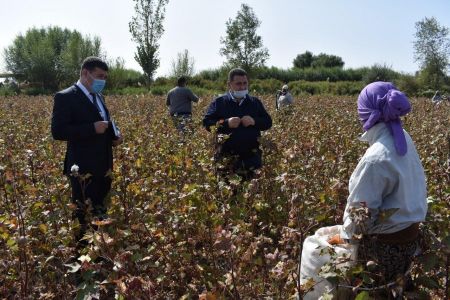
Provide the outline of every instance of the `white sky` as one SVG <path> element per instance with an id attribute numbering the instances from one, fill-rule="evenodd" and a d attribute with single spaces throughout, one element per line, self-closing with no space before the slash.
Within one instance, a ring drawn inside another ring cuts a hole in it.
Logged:
<path id="1" fill-rule="evenodd" d="M 243 2 L 249 5 L 262 23 L 257 32 L 263 39 L 263 45 L 269 49 L 270 59 L 265 64 L 282 68 L 291 68 L 294 57 L 308 50 L 316 55 L 322 52 L 340 56 L 344 60 L 346 69 L 372 65 L 376 63 L 385 64 L 398 71 L 412 73 L 419 69 L 413 58 L 413 44 L 416 22 L 426 17 L 436 17 L 440 24 L 450 28 L 450 0 L 444 0 L 301 0 L 248 0 Z M 0 0 L 0 71 L 4 71 L 3 49 L 11 44 L 15 37 L 33 26 L 39 28 L 51 25 L 78 31 L 85 35 L 101 37 L 103 49 L 109 58 L 123 57 L 127 68 L 141 70 L 134 58 L 136 44 L 131 41 L 128 25 L 134 12 L 134 2 L 130 0 L 80 0 L 76 1 L 58 0 Z M 226 59 L 219 55 L 220 40 L 225 34 L 225 24 L 228 19 L 236 16 L 242 2 L 237 0 L 169 0 L 164 23 L 165 32 L 160 41 L 160 65 L 156 76 L 168 75 L 171 64 L 178 54 L 186 49 L 195 60 L 196 71 L 219 67 Z"/>

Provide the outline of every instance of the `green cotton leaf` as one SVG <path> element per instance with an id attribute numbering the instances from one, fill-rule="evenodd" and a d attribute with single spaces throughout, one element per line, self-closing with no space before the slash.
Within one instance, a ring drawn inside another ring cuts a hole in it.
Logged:
<path id="1" fill-rule="evenodd" d="M 375 223 L 377 225 L 385 222 L 395 213 L 400 209 L 398 208 L 389 208 L 391 209 L 381 210 L 379 212 L 378 217 Z"/>
<path id="2" fill-rule="evenodd" d="M 369 293 L 367 291 L 363 291 L 361 292 L 356 296 L 355 300 L 368 300 L 369 298 Z"/>
<path id="3" fill-rule="evenodd" d="M 317 216 L 316 215 L 315 220 L 318 222 L 322 222 L 328 219 L 329 217 L 329 216 L 325 214 L 322 214 Z"/>
<path id="4" fill-rule="evenodd" d="M 120 293 L 117 299 L 120 300 L 125 300 L 125 297 L 122 295 Z"/>
<path id="5" fill-rule="evenodd" d="M 450 235 L 446 236 L 442 241 L 442 243 L 448 247 L 450 247 Z"/>
<path id="6" fill-rule="evenodd" d="M 17 251 L 18 250 L 18 246 L 16 240 L 13 238 L 9 238 L 6 243 L 9 248 L 14 251 Z"/>
<path id="7" fill-rule="evenodd" d="M 143 257 L 143 255 L 142 254 L 138 252 L 139 253 L 134 253 L 131 258 L 132 262 L 136 262 L 141 260 Z"/>
<path id="8" fill-rule="evenodd" d="M 351 273 L 355 275 L 362 273 L 364 270 L 363 266 L 360 264 L 358 264 L 351 268 Z"/>
<path id="9" fill-rule="evenodd" d="M 373 284 L 375 280 L 371 278 L 368 274 L 364 273 L 360 274 L 362 275 L 363 283 L 369 285 L 369 284 Z"/>
<path id="10" fill-rule="evenodd" d="M 45 204 L 41 201 L 37 201 L 39 202 L 35 202 L 33 205 L 33 208 L 39 208 L 44 206 Z"/>
<path id="11" fill-rule="evenodd" d="M 432 289 L 437 289 L 441 288 L 438 282 L 435 280 L 429 277 L 425 276 L 421 276 L 414 280 L 415 283 L 424 287 Z"/>
<path id="12" fill-rule="evenodd" d="M 424 271 L 427 272 L 433 269 L 433 267 L 437 265 L 439 261 L 439 257 L 437 255 L 430 253 L 428 254 L 426 254 L 420 259 L 423 265 Z"/>
<path id="13" fill-rule="evenodd" d="M 79 287 L 77 293 L 76 300 L 82 300 L 95 299 L 99 297 L 98 293 L 99 289 L 100 288 L 96 285 L 92 284 L 82 283 Z"/>

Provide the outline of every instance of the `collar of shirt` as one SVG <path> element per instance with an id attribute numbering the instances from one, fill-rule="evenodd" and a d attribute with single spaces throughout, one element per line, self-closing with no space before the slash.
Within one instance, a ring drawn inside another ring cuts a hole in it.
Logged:
<path id="1" fill-rule="evenodd" d="M 358 139 L 361 141 L 366 142 L 370 145 L 374 144 L 377 139 L 383 134 L 384 130 L 388 129 L 385 123 L 381 122 L 375 125 L 367 131 L 362 134 Z"/>
<path id="2" fill-rule="evenodd" d="M 248 96 L 246 96 L 241 99 L 234 98 L 231 92 L 229 91 L 228 93 L 230 97 L 231 100 L 235 102 L 240 106 L 246 98 Z"/>
<path id="3" fill-rule="evenodd" d="M 76 84 L 91 101 L 92 102 L 94 101 L 93 97 L 86 87 L 82 84 L 80 80 L 78 80 Z"/>

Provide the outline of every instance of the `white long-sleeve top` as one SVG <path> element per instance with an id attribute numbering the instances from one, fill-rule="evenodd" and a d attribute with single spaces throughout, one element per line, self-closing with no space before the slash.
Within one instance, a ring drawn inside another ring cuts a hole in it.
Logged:
<path id="1" fill-rule="evenodd" d="M 289 105 L 293 104 L 293 98 L 291 94 L 291 93 L 288 92 L 284 95 L 280 95 L 277 100 L 278 104 L 278 108 L 279 106 L 280 108 L 285 106 L 289 106 Z"/>
<path id="2" fill-rule="evenodd" d="M 370 146 L 351 175 L 349 183 L 349 195 L 343 219 L 344 223 L 341 230 L 341 237 L 345 239 L 351 239 L 353 235 L 361 233 L 361 226 L 356 226 L 349 214 L 349 207 L 361 207 L 360 202 L 365 201 L 372 217 L 365 223 L 366 234 L 376 234 L 393 233 L 406 228 L 414 223 L 424 221 L 427 213 L 426 190 L 425 174 L 414 144 L 408 133 L 404 131 L 407 144 L 407 153 L 403 156 L 398 155 L 394 145 L 394 141 L 389 129 L 385 123 L 378 123 L 362 135 L 359 140 L 368 142 Z M 376 223 L 380 210 L 385 210 L 392 208 L 399 208 L 396 212 L 385 221 Z"/>

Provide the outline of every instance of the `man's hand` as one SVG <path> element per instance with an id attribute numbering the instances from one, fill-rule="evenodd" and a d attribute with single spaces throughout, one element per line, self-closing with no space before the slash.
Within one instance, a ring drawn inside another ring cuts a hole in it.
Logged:
<path id="1" fill-rule="evenodd" d="M 107 121 L 98 121 L 94 123 L 95 130 L 97 134 L 103 134 L 105 132 L 109 125 L 109 122 Z"/>
<path id="2" fill-rule="evenodd" d="M 238 117 L 232 117 L 228 119 L 228 127 L 231 128 L 236 128 L 240 125 L 241 121 L 242 120 Z"/>
<path id="3" fill-rule="evenodd" d="M 246 115 L 247 116 L 242 117 L 241 122 L 245 128 L 246 127 L 255 125 L 255 123 L 254 119 L 250 116 Z"/>
<path id="4" fill-rule="evenodd" d="M 112 144 L 114 147 L 119 145 L 123 143 L 123 137 L 121 133 L 120 132 L 118 139 L 112 141 Z"/>
<path id="5" fill-rule="evenodd" d="M 339 234 L 337 234 L 329 238 L 327 242 L 332 245 L 340 244 L 344 244 L 345 243 L 343 239 L 341 238 Z"/>

